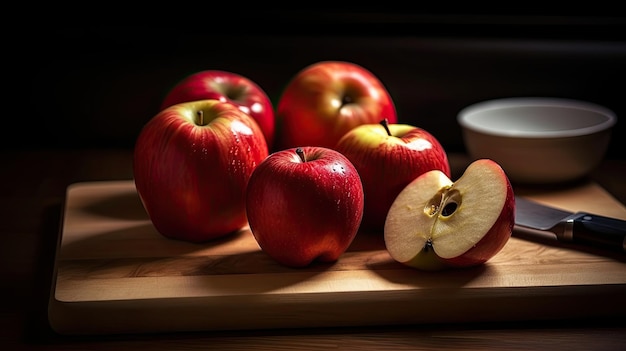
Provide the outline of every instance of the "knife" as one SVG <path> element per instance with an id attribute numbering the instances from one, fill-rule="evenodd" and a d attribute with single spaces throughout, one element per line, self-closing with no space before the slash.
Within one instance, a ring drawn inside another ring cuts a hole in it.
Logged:
<path id="1" fill-rule="evenodd" d="M 516 195 L 515 200 L 515 228 L 521 230 L 539 231 L 544 233 L 549 232 L 555 235 L 557 240 L 565 242 L 570 242 L 626 252 L 626 221 L 620 219 L 603 216 L 582 211 L 573 213 L 545 205 Z"/>

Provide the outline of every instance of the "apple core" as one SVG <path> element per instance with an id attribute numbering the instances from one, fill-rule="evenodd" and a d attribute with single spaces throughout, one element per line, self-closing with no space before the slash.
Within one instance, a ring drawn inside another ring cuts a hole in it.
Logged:
<path id="1" fill-rule="evenodd" d="M 440 215 L 444 217 L 448 217 L 452 215 L 460 205 L 462 197 L 461 193 L 457 190 L 450 187 L 446 186 L 437 193 L 427 204 L 424 210 L 427 215 L 432 216 Z"/>

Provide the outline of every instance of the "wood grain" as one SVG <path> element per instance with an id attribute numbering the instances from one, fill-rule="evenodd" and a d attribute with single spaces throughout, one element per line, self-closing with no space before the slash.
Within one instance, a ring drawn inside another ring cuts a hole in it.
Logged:
<path id="1" fill-rule="evenodd" d="M 355 326 L 392 324 L 540 319 L 589 316 L 626 315 L 626 307 L 622 302 L 626 289 L 626 261 L 624 255 L 559 243 L 549 236 L 534 238 L 514 236 L 500 253 L 482 267 L 440 272 L 418 272 L 394 262 L 386 252 L 381 233 L 360 233 L 348 251 L 336 262 L 295 269 L 278 265 L 261 251 L 247 227 L 222 239 L 200 244 L 165 239 L 153 227 L 141 205 L 131 180 L 77 183 L 68 188 L 49 312 L 51 327 L 63 334 L 86 334 L 337 326 Z M 572 211 L 583 210 L 626 219 L 626 209 L 597 184 L 589 182 L 568 188 L 537 191 L 521 188 L 516 191 L 538 201 Z"/>

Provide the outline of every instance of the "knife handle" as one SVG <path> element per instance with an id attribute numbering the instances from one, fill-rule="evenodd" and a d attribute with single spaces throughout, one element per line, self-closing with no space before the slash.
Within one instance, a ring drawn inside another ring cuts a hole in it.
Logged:
<path id="1" fill-rule="evenodd" d="M 569 232 L 569 237 L 573 242 L 614 249 L 619 251 L 626 252 L 626 221 L 588 213 L 584 212 L 578 212 L 566 221 L 566 232 Z"/>

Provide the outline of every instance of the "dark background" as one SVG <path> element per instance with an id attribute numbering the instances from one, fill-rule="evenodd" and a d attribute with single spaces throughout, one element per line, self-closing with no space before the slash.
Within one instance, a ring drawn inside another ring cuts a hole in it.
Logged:
<path id="1" fill-rule="evenodd" d="M 170 19 L 116 20 L 75 20 L 59 19 L 21 23 L 31 29 L 20 37 L 6 36 L 15 49 L 4 53 L 6 59 L 16 59 L 15 65 L 6 67 L 6 75 L 16 78 L 19 96 L 10 102 L 19 111 L 5 117 L 1 141 L 2 148 L 131 148 L 142 126 L 155 114 L 168 89 L 188 74 L 205 69 L 229 70 L 244 75 L 258 83 L 276 103 L 290 78 L 307 65 L 322 60 L 346 60 L 362 65 L 379 77 L 394 99 L 400 122 L 413 124 L 430 130 L 450 152 L 464 150 L 456 115 L 463 107 L 482 100 L 513 96 L 546 96 L 582 99 L 603 105 L 615 111 L 619 118 L 607 157 L 622 159 L 626 126 L 626 100 L 624 92 L 626 81 L 626 16 L 609 8 L 586 8 L 553 11 L 511 10 L 507 11 L 399 10 L 382 9 L 368 10 L 245 11 L 241 12 L 174 10 Z"/>

